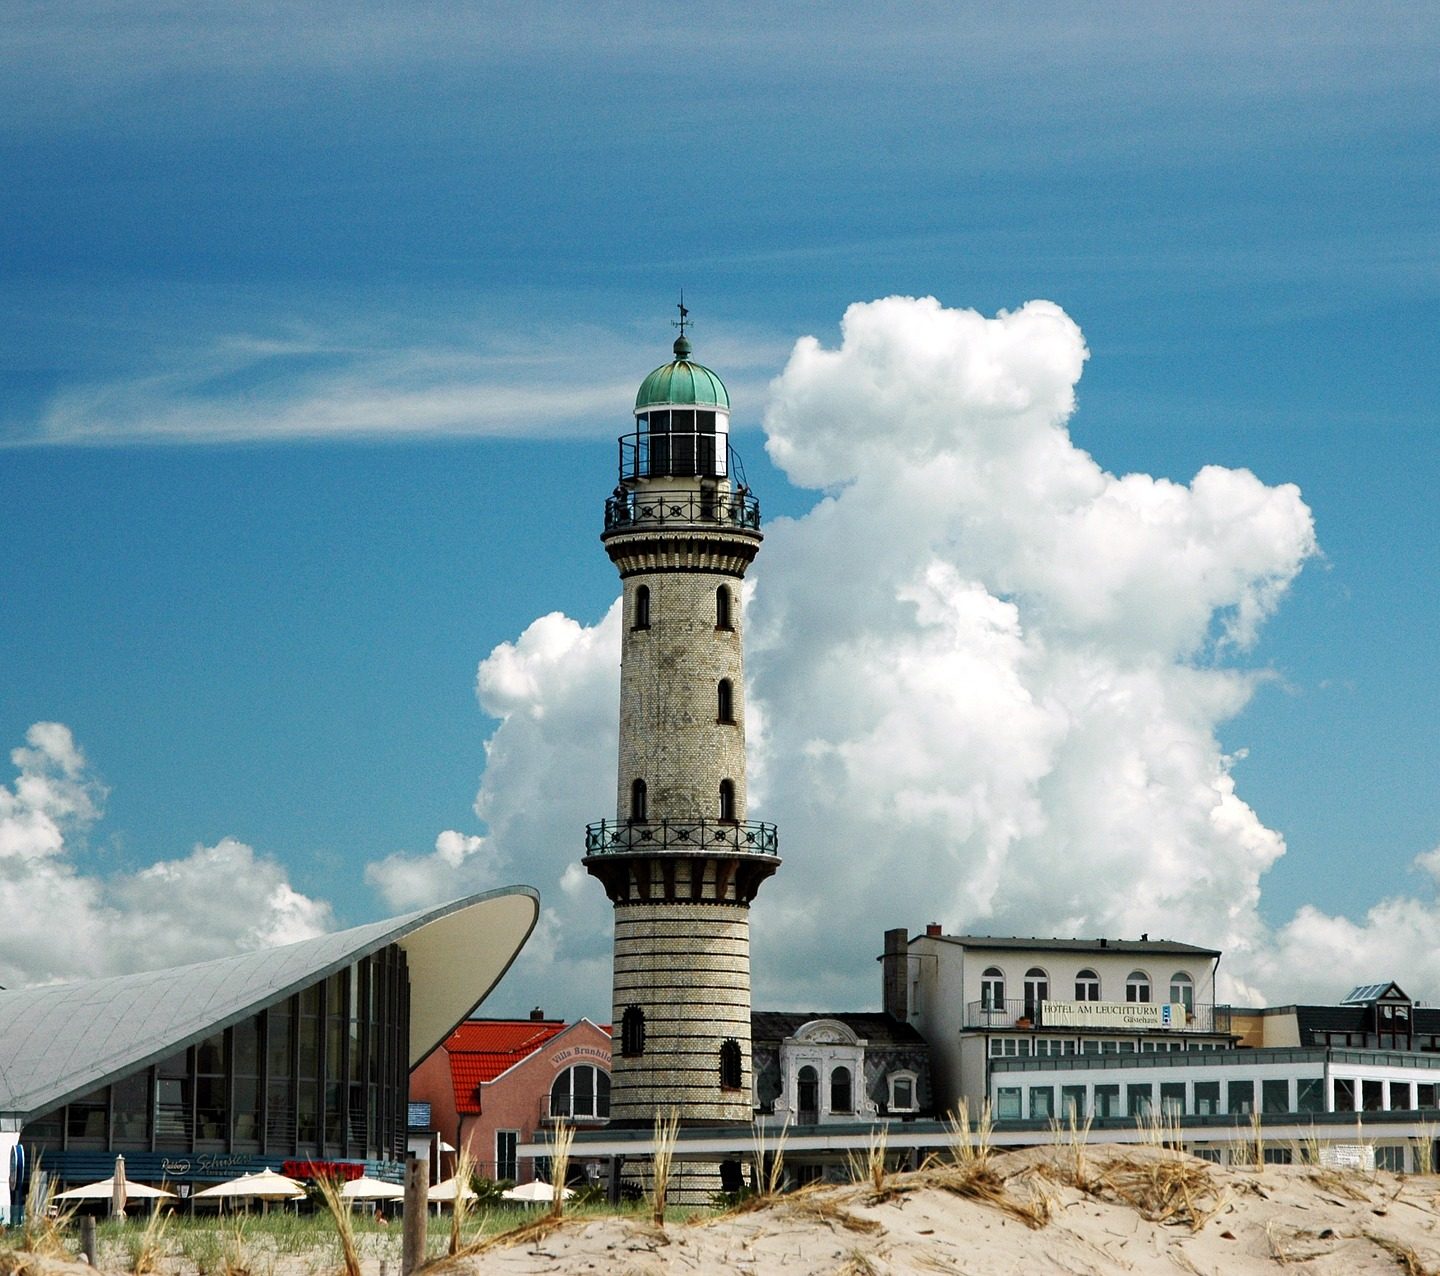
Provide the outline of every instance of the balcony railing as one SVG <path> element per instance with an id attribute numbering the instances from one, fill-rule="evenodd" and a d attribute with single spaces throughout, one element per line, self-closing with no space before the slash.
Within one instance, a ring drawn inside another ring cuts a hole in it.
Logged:
<path id="1" fill-rule="evenodd" d="M 1093 1027 L 1077 1027 L 1072 1024 L 1056 1027 L 1048 1026 L 1045 1021 L 1045 1000 L 1008 999 L 995 1001 L 975 1001 L 966 1004 L 965 1023 L 966 1028 L 1013 1028 L 1076 1033 L 1091 1031 L 1116 1032 L 1158 1032 L 1227 1033 L 1230 1027 L 1228 1007 L 1209 1004 L 1198 1004 L 1188 1009 L 1184 1023 L 1164 1027 L 1156 1026 L 1134 1027 L 1098 1023 Z"/>
<path id="2" fill-rule="evenodd" d="M 715 524 L 758 530 L 760 523 L 759 501 L 746 491 L 684 490 L 661 491 L 647 490 L 641 492 L 623 491 L 607 499 L 605 509 L 605 531 L 672 525 Z"/>
<path id="3" fill-rule="evenodd" d="M 623 821 L 599 821 L 586 827 L 586 854 L 592 856 L 613 853 L 642 853 L 654 851 L 689 851 L 770 855 L 778 855 L 778 833 L 775 825 L 748 821 L 698 820 Z"/>

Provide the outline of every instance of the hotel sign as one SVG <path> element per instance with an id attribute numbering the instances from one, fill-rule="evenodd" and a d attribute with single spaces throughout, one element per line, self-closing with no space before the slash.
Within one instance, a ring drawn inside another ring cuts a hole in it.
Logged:
<path id="1" fill-rule="evenodd" d="M 1168 1030 L 1184 1028 L 1187 1021 L 1186 1008 L 1180 1003 L 1159 1004 L 1095 1001 L 1066 1002 L 1046 1000 L 1042 1007 L 1042 1021 L 1045 1028 L 1068 1027 L 1074 1028 L 1148 1030 Z"/>

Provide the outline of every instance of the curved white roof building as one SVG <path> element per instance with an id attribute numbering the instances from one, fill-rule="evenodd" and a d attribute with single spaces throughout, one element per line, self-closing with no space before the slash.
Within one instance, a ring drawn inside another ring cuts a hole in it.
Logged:
<path id="1" fill-rule="evenodd" d="M 116 1152 L 125 1153 L 132 1178 L 215 1179 L 296 1159 L 340 1159 L 384 1170 L 404 1155 L 407 1074 L 485 999 L 527 940 L 538 918 L 538 893 L 530 887 L 512 886 L 298 943 L 175 968 L 0 993 L 0 1155 L 32 1166 L 37 1158 L 65 1180 L 108 1174 Z"/>

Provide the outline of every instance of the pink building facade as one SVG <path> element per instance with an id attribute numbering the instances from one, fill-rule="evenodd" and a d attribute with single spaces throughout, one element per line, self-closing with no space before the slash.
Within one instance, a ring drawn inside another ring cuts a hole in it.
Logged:
<path id="1" fill-rule="evenodd" d="M 548 1179 L 548 1165 L 516 1155 L 518 1146 L 562 1119 L 579 1129 L 596 1128 L 608 1123 L 611 1058 L 610 1030 L 583 1018 L 574 1024 L 536 1017 L 526 1020 L 469 1020 L 410 1074 L 411 1103 L 429 1103 L 431 1128 L 454 1149 L 468 1147 L 478 1174 L 487 1178 L 525 1183 L 537 1177 Z M 583 1162 L 576 1162 L 571 1178 L 587 1169 Z M 444 1173 L 452 1172 L 454 1157 L 447 1157 Z"/>

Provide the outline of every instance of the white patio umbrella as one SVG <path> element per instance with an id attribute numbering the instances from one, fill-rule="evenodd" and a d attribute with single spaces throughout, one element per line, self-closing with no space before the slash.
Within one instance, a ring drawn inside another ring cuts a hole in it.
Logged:
<path id="1" fill-rule="evenodd" d="M 436 1184 L 428 1189 L 427 1198 L 430 1203 L 454 1203 L 458 1191 L 463 1191 L 465 1199 L 473 1199 L 476 1195 L 474 1189 L 466 1183 L 461 1189 L 455 1177 L 451 1177 Z"/>
<path id="2" fill-rule="evenodd" d="M 116 1184 L 113 1177 L 58 1193 L 54 1200 L 114 1200 Z M 176 1194 L 170 1191 L 151 1187 L 128 1180 L 124 1188 L 128 1197 L 134 1199 L 147 1198 L 174 1198 Z"/>
<path id="3" fill-rule="evenodd" d="M 537 1180 L 503 1191 L 502 1199 L 531 1203 L 552 1202 L 555 1198 L 555 1190 L 552 1185 L 539 1180 Z M 572 1189 L 563 1187 L 559 1190 L 564 1200 L 575 1195 Z"/>
<path id="4" fill-rule="evenodd" d="M 249 1174 L 217 1184 L 194 1194 L 194 1199 L 247 1198 L 266 1200 L 298 1200 L 306 1195 L 305 1187 L 296 1180 L 268 1169 L 254 1174 Z"/>
<path id="5" fill-rule="evenodd" d="M 342 1186 L 340 1194 L 342 1198 L 352 1200 L 391 1200 L 402 1199 L 406 1192 L 402 1185 L 384 1182 L 368 1176 L 361 1177 L 347 1182 Z"/>
<path id="6" fill-rule="evenodd" d="M 117 1155 L 115 1163 L 113 1179 L 114 1186 L 111 1209 L 112 1216 L 123 1220 L 125 1216 L 125 1208 L 127 1196 L 127 1190 L 125 1164 L 123 1155 Z"/>

